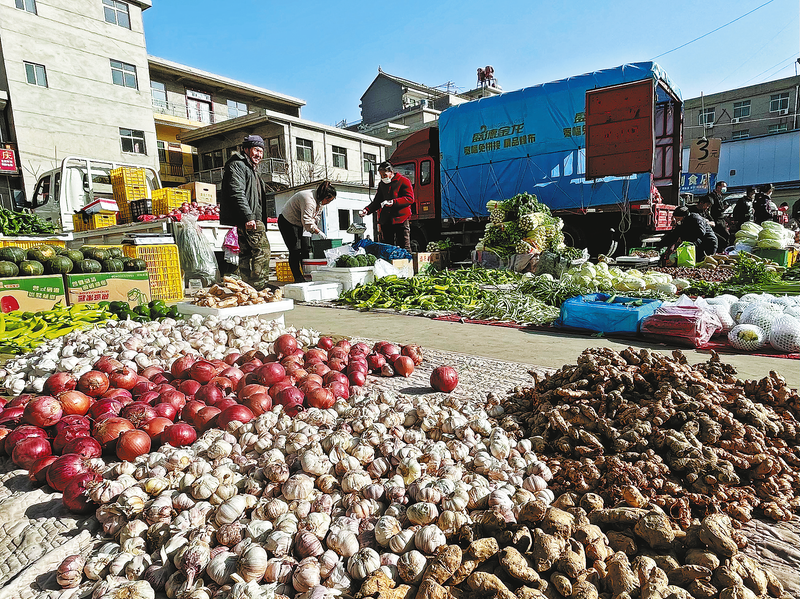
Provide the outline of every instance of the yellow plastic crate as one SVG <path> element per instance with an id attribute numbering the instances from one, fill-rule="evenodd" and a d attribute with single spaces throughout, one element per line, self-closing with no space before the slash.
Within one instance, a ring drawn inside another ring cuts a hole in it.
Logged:
<path id="1" fill-rule="evenodd" d="M 146 178 L 146 172 L 144 168 L 126 167 L 119 167 L 110 171 L 110 176 L 113 188 L 121 188 L 131 186 L 141 186 L 146 187 L 147 183 Z"/>
<path id="2" fill-rule="evenodd" d="M 288 261 L 277 261 L 276 264 L 276 278 L 278 282 L 286 282 L 290 283 L 294 282 L 294 277 L 292 272 Z"/>
<path id="3" fill-rule="evenodd" d="M 65 241 L 57 239 L 27 240 L 22 240 L 7 239 L 3 240 L 0 240 L 0 247 L 13 247 L 11 246 L 19 247 L 23 249 L 28 249 L 36 246 L 45 245 L 60 247 L 66 247 Z"/>
<path id="4" fill-rule="evenodd" d="M 120 190 L 114 189 L 114 198 L 118 205 L 119 209 L 119 219 L 121 224 L 133 222 L 129 203 L 138 200 L 148 198 L 148 188 L 145 186 L 134 186 L 132 187 L 125 187 Z"/>
<path id="5" fill-rule="evenodd" d="M 152 192 L 153 214 L 158 215 L 166 214 L 176 208 L 180 208 L 183 203 L 187 202 L 191 203 L 191 191 L 187 189 L 175 188 L 161 188 Z"/>
<path id="6" fill-rule="evenodd" d="M 115 213 L 96 213 L 91 215 L 77 214 L 73 214 L 73 223 L 74 231 L 79 232 L 98 229 L 105 227 L 112 226 L 117 224 Z"/>
<path id="7" fill-rule="evenodd" d="M 184 296 L 183 274 L 181 270 L 177 245 L 173 244 L 166 244 L 162 245 L 123 245 L 123 254 L 128 257 L 141 259 L 146 262 L 150 283 L 152 299 L 171 300 L 181 300 Z"/>

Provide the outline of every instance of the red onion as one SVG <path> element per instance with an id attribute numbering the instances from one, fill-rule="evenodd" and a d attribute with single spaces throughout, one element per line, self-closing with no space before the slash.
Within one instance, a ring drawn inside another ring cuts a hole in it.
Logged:
<path id="1" fill-rule="evenodd" d="M 196 392 L 202 385 L 198 382 L 191 379 L 187 379 L 180 382 L 178 386 L 178 390 L 184 394 L 188 398 L 193 398 Z"/>
<path id="2" fill-rule="evenodd" d="M 63 409 L 61 403 L 53 397 L 48 396 L 44 396 L 33 400 L 25 406 L 22 421 L 28 424 L 44 428 L 55 425 L 61 418 L 63 414 Z"/>
<path id="3" fill-rule="evenodd" d="M 212 359 L 208 361 L 216 367 L 217 374 L 218 374 L 223 370 L 228 367 L 228 365 L 224 360 L 216 359 Z"/>
<path id="4" fill-rule="evenodd" d="M 158 385 L 164 383 L 168 383 L 174 380 L 171 374 L 167 373 L 158 373 L 150 379 L 154 384 Z"/>
<path id="5" fill-rule="evenodd" d="M 386 362 L 386 358 L 382 354 L 378 353 L 372 353 L 367 356 L 367 365 L 370 371 L 379 371 Z"/>
<path id="6" fill-rule="evenodd" d="M 23 407 L 31 401 L 39 397 L 38 395 L 25 393 L 18 396 L 12 399 L 6 404 L 6 408 L 16 407 L 18 406 Z"/>
<path id="7" fill-rule="evenodd" d="M 253 349 L 246 352 L 239 359 L 236 363 L 244 364 L 253 360 L 263 361 L 266 356 L 262 351 Z"/>
<path id="8" fill-rule="evenodd" d="M 296 381 L 302 380 L 304 378 L 309 374 L 304 368 L 298 368 L 287 372 L 287 374 L 291 380 Z"/>
<path id="9" fill-rule="evenodd" d="M 275 397 L 281 390 L 285 388 L 294 386 L 292 380 L 287 378 L 277 383 L 269 388 L 268 394 L 274 401 Z"/>
<path id="10" fill-rule="evenodd" d="M 329 389 L 320 387 L 310 390 L 305 396 L 305 402 L 307 406 L 322 409 L 329 409 L 334 405 L 335 399 L 333 391 Z"/>
<path id="11" fill-rule="evenodd" d="M 415 366 L 419 366 L 423 361 L 423 357 L 422 348 L 418 345 L 413 344 L 409 344 L 402 347 L 401 351 L 401 355 L 409 357 L 413 360 Z"/>
<path id="12" fill-rule="evenodd" d="M 458 383 L 458 375 L 456 370 L 450 366 L 439 366 L 433 370 L 430 379 L 430 384 L 436 391 L 448 393 L 452 392 L 456 387 Z"/>
<path id="13" fill-rule="evenodd" d="M 177 423 L 165 428 L 161 436 L 162 443 L 166 443 L 174 447 L 180 447 L 193 444 L 197 438 L 197 434 L 194 428 L 188 424 L 184 423 Z"/>
<path id="14" fill-rule="evenodd" d="M 216 407 L 222 411 L 231 406 L 241 405 L 236 399 L 230 398 L 225 398 L 220 401 L 216 403 L 213 407 Z"/>
<path id="15" fill-rule="evenodd" d="M 230 422 L 237 421 L 243 423 L 243 424 L 251 421 L 254 417 L 253 412 L 245 406 L 241 405 L 234 405 L 223 410 L 217 417 L 217 427 L 223 430 L 227 430 L 228 425 Z"/>
<path id="16" fill-rule="evenodd" d="M 379 352 L 388 358 L 394 355 L 400 354 L 400 347 L 391 343 L 386 343 L 380 348 Z"/>
<path id="17" fill-rule="evenodd" d="M 178 412 L 178 408 L 174 405 L 169 403 L 160 403 L 153 406 L 157 418 L 158 417 L 162 417 L 167 419 L 173 422 L 177 416 Z"/>
<path id="18" fill-rule="evenodd" d="M 60 433 L 64 429 L 70 427 L 79 427 L 89 429 L 91 429 L 91 421 L 86 416 L 76 415 L 67 415 L 62 417 L 60 421 L 55 426 L 56 434 Z"/>
<path id="19" fill-rule="evenodd" d="M 256 372 L 257 375 L 261 384 L 266 386 L 270 386 L 282 380 L 286 375 L 286 369 L 280 363 L 267 363 L 260 367 Z"/>
<path id="20" fill-rule="evenodd" d="M 93 432 L 93 436 L 98 440 L 105 451 L 111 453 L 115 450 L 117 441 L 120 435 L 127 430 L 135 428 L 133 424 L 127 419 L 120 417 L 112 417 L 95 424 Z"/>
<path id="21" fill-rule="evenodd" d="M 233 351 L 226 355 L 224 359 L 225 363 L 231 366 L 235 366 L 240 356 L 238 352 Z"/>
<path id="22" fill-rule="evenodd" d="M 294 353 L 298 348 L 298 344 L 296 339 L 293 335 L 286 333 L 277 338 L 274 343 L 274 351 L 279 357 L 288 355 Z"/>
<path id="23" fill-rule="evenodd" d="M 55 454 L 62 455 L 67 444 L 75 438 L 90 437 L 90 430 L 80 426 L 74 427 L 67 427 L 57 434 L 53 441 L 52 447 Z"/>
<path id="24" fill-rule="evenodd" d="M 100 458 L 102 455 L 102 448 L 99 442 L 91 436 L 74 438 L 65 445 L 62 453 L 67 454 L 77 454 L 85 458 Z"/>
<path id="25" fill-rule="evenodd" d="M 283 389 L 278 392 L 273 399 L 274 405 L 286 405 L 294 403 L 302 403 L 305 395 L 296 387 L 291 386 Z"/>
<path id="26" fill-rule="evenodd" d="M 64 415 L 75 415 L 84 416 L 87 412 L 92 402 L 91 398 L 84 393 L 78 390 L 74 390 L 65 392 L 59 395 L 58 399 L 61 403 Z"/>
<path id="27" fill-rule="evenodd" d="M 145 422 L 152 419 L 157 415 L 155 409 L 152 405 L 142 402 L 134 402 L 122 408 L 120 412 L 120 416 L 130 421 L 135 427 L 139 427 Z"/>
<path id="28" fill-rule="evenodd" d="M 25 439 L 31 437 L 47 438 L 47 434 L 46 431 L 39 427 L 28 425 L 23 425 L 17 427 L 6 436 L 4 440 L 4 449 L 6 454 L 11 456 L 15 445 Z"/>
<path id="29" fill-rule="evenodd" d="M 113 358 L 106 356 L 101 356 L 94 365 L 94 370 L 109 374 L 115 370 L 122 368 L 123 364 L 117 360 Z"/>
<path id="30" fill-rule="evenodd" d="M 96 505 L 90 500 L 86 494 L 86 490 L 89 483 L 100 480 L 100 476 L 94 473 L 85 472 L 76 476 L 67 486 L 63 492 L 62 500 L 64 504 L 70 512 L 78 514 L 87 514 L 92 512 L 96 509 Z"/>
<path id="31" fill-rule="evenodd" d="M 334 395 L 338 399 L 348 399 L 350 395 L 349 382 L 348 380 L 348 384 L 339 381 L 334 381 L 325 387 L 331 389 Z"/>
<path id="32" fill-rule="evenodd" d="M 366 382 L 366 376 L 364 372 L 358 371 L 352 371 L 348 376 L 349 384 L 355 386 L 363 386 Z"/>
<path id="33" fill-rule="evenodd" d="M 152 390 L 160 395 L 164 393 L 173 391 L 177 391 L 177 388 L 173 385 L 164 381 L 163 383 L 154 383 L 155 387 Z"/>
<path id="34" fill-rule="evenodd" d="M 226 378 L 222 376 L 216 376 L 209 381 L 208 385 L 218 386 L 225 396 L 233 391 L 234 386 L 231 380 Z"/>
<path id="35" fill-rule="evenodd" d="M 196 426 L 202 433 L 217 426 L 217 416 L 223 411 L 219 408 L 214 406 L 206 406 L 197 413 L 194 420 Z"/>
<path id="36" fill-rule="evenodd" d="M 137 401 L 140 402 L 147 403 L 151 405 L 160 400 L 161 394 L 155 390 L 150 390 L 152 391 L 147 391 L 138 396 Z"/>
<path id="37" fill-rule="evenodd" d="M 253 373 L 254 372 L 263 365 L 260 361 L 253 361 L 255 362 L 250 362 L 240 365 L 239 368 L 245 375 L 249 373 Z"/>
<path id="38" fill-rule="evenodd" d="M 149 366 L 143 369 L 140 375 L 152 381 L 152 380 L 155 375 L 164 373 L 164 369 L 160 366 L 155 365 Z"/>
<path id="39" fill-rule="evenodd" d="M 151 445 L 151 440 L 147 432 L 137 429 L 124 431 L 119 437 L 116 448 L 116 454 L 119 459 L 128 462 L 132 462 L 138 457 L 150 451 Z"/>
<path id="40" fill-rule="evenodd" d="M 17 443 L 14 447 L 12 453 L 12 460 L 14 464 L 29 471 L 34 462 L 43 457 L 52 455 L 52 448 L 49 441 L 45 438 L 41 437 L 28 437 Z"/>
<path id="41" fill-rule="evenodd" d="M 199 360 L 192 364 L 189 370 L 189 376 L 193 379 L 203 384 L 207 383 L 216 376 L 217 371 L 217 367 L 209 361 L 203 360 Z"/>
<path id="42" fill-rule="evenodd" d="M 324 336 L 320 337 L 317 343 L 317 347 L 326 350 L 330 350 L 334 345 L 334 341 L 329 337 Z"/>
<path id="43" fill-rule="evenodd" d="M 192 354 L 187 354 L 175 360 L 172 364 L 170 370 L 171 374 L 177 379 L 189 378 L 189 370 L 197 358 Z"/>
<path id="44" fill-rule="evenodd" d="M 47 470 L 52 463 L 58 459 L 58 457 L 50 455 L 41 458 L 34 462 L 29 469 L 29 480 L 35 484 L 45 484 L 46 480 Z"/>
<path id="45" fill-rule="evenodd" d="M 226 396 L 218 386 L 210 384 L 203 385 L 196 393 L 195 396 L 195 400 L 203 402 L 208 405 L 214 405 Z"/>
<path id="46" fill-rule="evenodd" d="M 50 376 L 45 382 L 43 392 L 49 395 L 56 396 L 63 392 L 76 389 L 77 381 L 71 373 L 65 372 L 59 372 Z"/>
<path id="47" fill-rule="evenodd" d="M 108 375 L 111 386 L 121 389 L 132 390 L 137 383 L 139 378 L 137 374 L 133 369 L 124 366 L 120 369 L 114 370 Z"/>
<path id="48" fill-rule="evenodd" d="M 335 347 L 328 352 L 328 359 L 329 361 L 333 359 L 339 359 L 345 362 L 349 361 L 349 353 L 343 348 L 339 347 Z"/>
<path id="49" fill-rule="evenodd" d="M 345 370 L 347 366 L 346 362 L 338 358 L 333 358 L 328 361 L 327 367 L 328 366 L 330 370 L 341 371 Z"/>
<path id="50" fill-rule="evenodd" d="M 180 416 L 182 420 L 191 424 L 194 424 L 194 419 L 197 413 L 206 406 L 203 402 L 201 402 L 194 400 L 189 400 L 180 412 Z"/>
<path id="51" fill-rule="evenodd" d="M 406 356 L 399 355 L 394 357 L 392 365 L 396 373 L 407 378 L 414 372 L 415 368 L 413 358 Z"/>
<path id="52" fill-rule="evenodd" d="M 90 461 L 76 454 L 64 454 L 52 463 L 48 469 L 46 477 L 48 485 L 56 491 L 63 492 L 66 487 L 73 478 L 80 474 L 90 471 L 92 466 Z"/>
<path id="53" fill-rule="evenodd" d="M 302 403 L 293 403 L 282 407 L 284 411 L 290 418 L 295 416 L 304 410 Z"/>
<path id="54" fill-rule="evenodd" d="M 245 400 L 242 403 L 252 411 L 255 416 L 258 416 L 272 409 L 272 399 L 268 393 L 264 392 L 262 393 L 255 393 L 251 395 Z"/>
<path id="55" fill-rule="evenodd" d="M 24 413 L 25 406 L 16 406 L 10 407 L 6 406 L 0 414 L 0 425 L 3 425 L 11 427 L 16 427 L 20 422 Z"/>
<path id="56" fill-rule="evenodd" d="M 106 398 L 96 401 L 89 409 L 87 414 L 91 419 L 96 420 L 103 414 L 109 414 L 118 415 L 123 407 L 123 404 L 118 399 Z"/>
<path id="57" fill-rule="evenodd" d="M 349 352 L 350 356 L 359 355 L 365 356 L 370 353 L 371 349 L 366 343 L 362 342 L 358 342 L 353 345 Z"/>
<path id="58" fill-rule="evenodd" d="M 349 381 L 345 375 L 337 371 L 332 371 L 323 376 L 323 384 L 328 385 L 336 381 L 349 386 Z"/>
<path id="59" fill-rule="evenodd" d="M 166 427 L 170 426 L 174 423 L 166 418 L 160 417 L 156 417 L 141 426 L 141 430 L 145 431 L 150 437 L 152 441 L 155 445 L 160 445 L 162 441 L 162 434 Z"/>
<path id="60" fill-rule="evenodd" d="M 309 377 L 305 377 L 303 381 L 298 384 L 297 387 L 303 394 L 303 395 L 307 395 L 309 391 L 313 389 L 322 387 L 322 383 L 317 380 L 313 379 L 309 379 Z"/>
<path id="61" fill-rule="evenodd" d="M 123 389 L 110 388 L 105 394 L 103 394 L 102 398 L 117 398 L 119 402 L 125 403 L 121 400 L 126 399 L 132 401 L 132 395 L 129 390 Z"/>
<path id="62" fill-rule="evenodd" d="M 310 374 L 314 374 L 322 376 L 331 370 L 331 369 L 327 364 L 319 363 L 313 365 L 309 370 Z"/>
<path id="63" fill-rule="evenodd" d="M 135 384 L 130 390 L 133 397 L 136 398 L 149 391 L 154 391 L 156 384 L 143 377 L 138 377 L 138 380 Z"/>
<path id="64" fill-rule="evenodd" d="M 349 341 L 346 339 L 342 339 L 335 344 L 335 348 L 336 347 L 343 349 L 346 353 L 349 353 L 351 349 L 351 345 Z"/>
<path id="65" fill-rule="evenodd" d="M 109 389 L 109 378 L 105 373 L 95 370 L 90 370 L 82 375 L 78 381 L 77 385 L 77 389 L 82 392 L 91 397 L 96 397 L 101 396 Z"/>
<path id="66" fill-rule="evenodd" d="M 234 388 L 238 385 L 239 381 L 244 377 L 245 373 L 239 368 L 234 366 L 235 367 L 229 367 L 221 371 L 219 375 L 220 377 L 224 377 L 231 381 Z"/>

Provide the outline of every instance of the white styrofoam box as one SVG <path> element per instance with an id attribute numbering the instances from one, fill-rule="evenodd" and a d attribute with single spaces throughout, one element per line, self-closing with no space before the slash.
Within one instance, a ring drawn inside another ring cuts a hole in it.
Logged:
<path id="1" fill-rule="evenodd" d="M 368 267 L 344 268 L 332 267 L 320 269 L 311 273 L 312 280 L 323 282 L 338 282 L 342 284 L 344 292 L 350 290 L 361 284 L 371 283 L 375 281 L 374 268 L 370 266 Z"/>
<path id="2" fill-rule="evenodd" d="M 107 213 L 120 211 L 116 201 L 112 199 L 101 198 L 84 206 L 82 210 L 87 214 L 93 214 L 103 212 Z"/>
<path id="3" fill-rule="evenodd" d="M 184 314 L 191 314 L 214 315 L 221 319 L 236 316 L 249 316 L 256 315 L 269 320 L 276 320 L 282 324 L 284 323 L 284 312 L 288 311 L 293 309 L 294 303 L 293 299 L 285 299 L 280 301 L 252 305 L 240 306 L 228 308 L 215 308 L 195 305 L 187 302 L 177 304 L 179 313 Z"/>
<path id="4" fill-rule="evenodd" d="M 321 259 L 322 260 L 307 259 L 302 261 L 302 268 L 304 273 L 309 274 L 321 268 L 327 268 L 327 260 Z"/>
<path id="5" fill-rule="evenodd" d="M 337 299 L 342 291 L 343 287 L 342 283 L 336 282 L 306 282 L 289 284 L 283 286 L 283 297 L 298 301 L 309 302 L 316 301 L 327 301 Z"/>

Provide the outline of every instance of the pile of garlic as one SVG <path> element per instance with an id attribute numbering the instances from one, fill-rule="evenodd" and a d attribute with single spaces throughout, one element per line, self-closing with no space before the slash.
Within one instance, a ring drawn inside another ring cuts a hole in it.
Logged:
<path id="1" fill-rule="evenodd" d="M 164 447 L 131 463 L 110 465 L 104 480 L 89 491 L 99 506 L 96 514 L 106 534 L 115 538 L 86 559 L 73 556 L 63 563 L 65 587 L 83 586 L 85 591 L 112 599 L 131 593 L 130 581 L 146 580 L 147 589 L 137 587 L 136 596 L 151 597 L 154 592 L 195 599 L 282 595 L 306 598 L 345 593 L 379 570 L 398 583 L 418 584 L 436 549 L 452 541 L 475 523 L 514 522 L 525 504 L 533 502 L 549 504 L 554 495 L 546 487 L 552 473 L 533 453 L 530 439 L 514 442 L 489 422 L 490 413 L 501 413 L 499 405 L 440 394 L 413 397 L 372 389 L 359 389 L 356 396 L 327 410 L 312 408 L 291 419 L 278 407 L 247 424 L 231 423 L 228 431 L 209 430 L 189 448 Z"/>
<path id="2" fill-rule="evenodd" d="M 143 324 L 131 320 L 121 321 L 110 320 L 89 330 L 76 331 L 42 345 L 33 352 L 11 360 L 0 369 L 0 379 L 7 394 L 13 396 L 26 392 L 41 393 L 46 379 L 55 372 L 69 371 L 77 377 L 90 370 L 100 356 L 109 356 L 138 371 L 152 365 L 168 368 L 177 357 L 189 353 L 199 354 L 206 359 L 222 359 L 231 351 L 242 353 L 255 348 L 269 354 L 272 342 L 283 333 L 293 333 L 302 346 L 315 345 L 320 335 L 309 329 L 297 329 L 285 326 L 277 320 L 268 321 L 255 316 L 220 319 L 215 316 L 204 316 L 196 314 L 185 320 L 164 319 Z"/>

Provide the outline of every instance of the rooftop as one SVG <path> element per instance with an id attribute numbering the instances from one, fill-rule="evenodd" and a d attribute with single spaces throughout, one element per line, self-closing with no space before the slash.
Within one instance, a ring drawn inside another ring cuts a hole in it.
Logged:
<path id="1" fill-rule="evenodd" d="M 386 73 L 379 66 L 378 73 L 378 77 L 382 76 L 403 86 L 430 94 L 434 96 L 444 96 L 450 94 L 455 96 L 462 97 L 467 100 L 470 98 L 459 93 L 453 93 L 449 92 L 422 84 L 400 77 Z M 366 93 L 362 96 L 362 100 Z"/>

